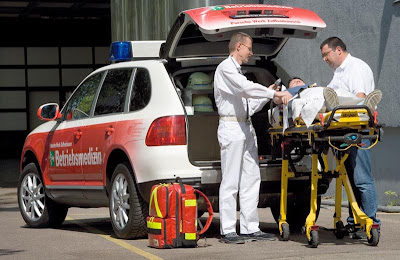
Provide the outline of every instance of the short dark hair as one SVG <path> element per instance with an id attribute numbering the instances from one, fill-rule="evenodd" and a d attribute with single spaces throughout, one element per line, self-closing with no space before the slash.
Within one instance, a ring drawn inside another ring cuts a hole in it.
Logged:
<path id="1" fill-rule="evenodd" d="M 336 37 L 330 37 L 321 43 L 320 48 L 321 49 L 327 44 L 329 48 L 333 49 L 334 51 L 339 45 L 343 51 L 347 52 L 346 46 L 345 44 L 340 38 Z"/>
<path id="2" fill-rule="evenodd" d="M 246 38 L 249 38 L 252 42 L 253 40 L 250 35 L 247 34 L 242 32 L 237 32 L 235 33 L 234 33 L 230 40 L 228 47 L 229 48 L 229 52 L 232 53 L 235 49 L 236 44 L 240 42 L 240 43 L 244 44 Z"/>
<path id="3" fill-rule="evenodd" d="M 296 79 L 298 79 L 304 82 L 304 80 L 302 78 L 298 77 L 295 77 L 291 78 L 288 82 L 288 88 L 291 82 L 292 81 Z"/>

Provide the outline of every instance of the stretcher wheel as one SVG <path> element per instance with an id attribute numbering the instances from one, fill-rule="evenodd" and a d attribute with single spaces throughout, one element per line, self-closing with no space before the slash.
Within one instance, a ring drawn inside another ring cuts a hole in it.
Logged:
<path id="1" fill-rule="evenodd" d="M 344 225 L 342 221 L 338 221 L 337 223 L 336 221 L 336 229 L 334 231 L 334 235 L 335 235 L 337 239 L 343 239 L 346 233 L 346 231 L 344 227 Z"/>
<path id="2" fill-rule="evenodd" d="M 312 239 L 308 241 L 308 245 L 309 244 L 311 248 L 317 248 L 319 243 L 319 235 L 317 230 L 311 230 L 310 234 L 311 238 Z"/>
<path id="3" fill-rule="evenodd" d="M 380 235 L 378 229 L 371 229 L 371 238 L 366 239 L 368 240 L 368 244 L 372 246 L 377 246 L 379 242 Z"/>
<path id="4" fill-rule="evenodd" d="M 290 233 L 289 225 L 286 223 L 282 223 L 281 228 L 282 228 L 281 239 L 283 241 L 288 241 Z"/>

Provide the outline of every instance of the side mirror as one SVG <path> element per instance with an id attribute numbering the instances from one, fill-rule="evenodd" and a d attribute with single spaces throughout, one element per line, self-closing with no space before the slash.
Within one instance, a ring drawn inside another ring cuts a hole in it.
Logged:
<path id="1" fill-rule="evenodd" d="M 37 114 L 38 118 L 45 121 L 51 121 L 62 117 L 59 111 L 59 105 L 55 103 L 47 103 L 49 104 L 45 104 L 39 107 Z"/>

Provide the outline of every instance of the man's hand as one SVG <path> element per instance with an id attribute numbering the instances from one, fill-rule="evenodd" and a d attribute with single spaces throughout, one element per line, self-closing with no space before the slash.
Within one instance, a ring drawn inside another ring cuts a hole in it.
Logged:
<path id="1" fill-rule="evenodd" d="M 275 84 L 276 83 L 273 84 L 268 87 L 269 89 L 279 91 L 280 90 L 280 86 Z"/>
<path id="2" fill-rule="evenodd" d="M 282 91 L 278 92 L 275 92 L 274 97 L 274 98 L 278 98 L 281 99 L 281 100 L 283 104 L 287 104 L 289 101 L 293 96 L 287 91 Z"/>

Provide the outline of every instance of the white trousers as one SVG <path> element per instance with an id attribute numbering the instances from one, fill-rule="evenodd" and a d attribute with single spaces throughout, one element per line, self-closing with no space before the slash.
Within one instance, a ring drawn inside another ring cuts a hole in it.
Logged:
<path id="1" fill-rule="evenodd" d="M 259 231 L 259 219 L 257 209 L 261 179 L 260 174 L 257 144 L 255 132 L 253 126 L 248 123 L 224 121 L 220 120 L 218 130 L 218 138 L 221 151 L 221 161 L 222 179 L 219 192 L 220 231 L 223 236 L 236 230 L 237 196 L 239 192 L 240 206 L 240 234 L 249 234 Z"/>

